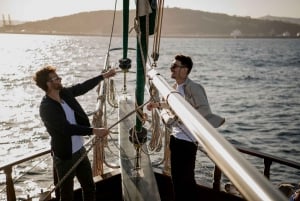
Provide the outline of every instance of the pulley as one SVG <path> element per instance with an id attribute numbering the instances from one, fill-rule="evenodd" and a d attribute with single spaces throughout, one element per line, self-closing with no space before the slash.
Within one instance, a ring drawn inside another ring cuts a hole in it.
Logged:
<path id="1" fill-rule="evenodd" d="M 129 131 L 129 138 L 130 142 L 134 144 L 135 145 L 139 145 L 144 144 L 147 140 L 147 131 L 143 126 L 142 129 L 140 132 L 137 131 L 133 128 L 132 127 Z"/>
<path id="2" fill-rule="evenodd" d="M 152 57 L 154 61 L 157 61 L 159 57 L 159 53 L 154 52 L 151 54 L 151 58 Z"/>
<path id="3" fill-rule="evenodd" d="M 120 59 L 119 62 L 119 67 L 125 72 L 127 72 L 131 67 L 131 60 L 128 58 L 122 58 L 124 59 Z"/>

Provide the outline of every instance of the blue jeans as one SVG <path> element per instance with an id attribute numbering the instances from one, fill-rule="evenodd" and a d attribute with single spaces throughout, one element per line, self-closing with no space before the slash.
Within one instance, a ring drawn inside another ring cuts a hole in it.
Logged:
<path id="1" fill-rule="evenodd" d="M 84 158 L 76 168 L 72 172 L 66 179 L 59 188 L 60 188 L 60 200 L 63 201 L 72 201 L 73 199 L 74 177 L 76 176 L 81 186 L 83 194 L 83 200 L 86 201 L 95 201 L 95 185 L 93 179 L 92 170 L 90 162 L 87 156 L 84 157 Z M 73 154 L 71 159 L 65 160 L 63 160 L 55 156 L 53 156 L 54 162 L 55 167 L 58 178 L 60 180 L 64 177 L 79 159 L 83 156 L 86 151 L 84 147 L 78 151 Z"/>

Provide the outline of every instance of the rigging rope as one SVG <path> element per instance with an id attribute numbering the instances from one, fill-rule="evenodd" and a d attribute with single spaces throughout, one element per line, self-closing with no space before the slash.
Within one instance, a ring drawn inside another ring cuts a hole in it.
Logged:
<path id="1" fill-rule="evenodd" d="M 142 44 L 142 37 L 146 39 L 146 48 L 139 48 L 142 61 L 142 63 L 144 71 L 144 83 L 146 83 L 146 71 L 147 73 L 146 66 L 146 57 L 151 67 L 151 63 L 150 58 L 148 54 L 149 32 L 149 14 L 150 13 L 146 12 L 146 24 L 145 33 L 141 33 L 141 24 L 139 16 L 138 9 L 136 11 L 136 17 L 134 23 L 134 27 L 130 30 L 134 29 L 136 33 L 139 47 L 143 47 Z M 162 132 L 160 128 L 160 119 L 158 114 L 152 116 L 152 136 L 148 149 L 152 151 L 158 151 L 161 149 L 162 143 Z M 153 51 L 154 51 L 152 55 L 156 55 L 159 54 L 159 50 L 161 33 L 162 21 L 163 11 L 163 7 L 164 1 L 162 0 L 160 1 L 159 2 L 159 12 L 157 16 L 156 14 L 156 19 L 154 35 L 155 36 L 154 40 Z M 143 5 L 146 7 L 142 8 L 146 11 L 148 11 L 151 9 L 148 0 L 147 0 L 145 4 Z M 158 61 L 158 57 L 154 57 L 154 62 Z M 145 56 L 144 50 L 148 51 L 145 59 Z M 137 118 L 142 119 L 141 116 L 143 115 L 137 115 Z M 137 1 L 137 8 L 139 8 L 139 1 Z M 142 151 L 146 154 L 150 154 L 144 150 Z M 142 114 L 142 110 L 138 113 Z"/>
<path id="2" fill-rule="evenodd" d="M 107 92 L 107 88 L 102 86 L 99 82 L 98 95 L 99 95 L 97 103 L 101 105 L 100 106 L 98 110 L 94 113 L 93 118 L 93 124 L 95 125 L 96 123 L 97 127 L 107 127 L 107 122 L 105 117 L 103 123 L 102 120 L 102 116 L 103 114 L 106 118 L 106 112 L 105 95 L 108 93 L 99 93 L 99 91 L 106 90 Z M 104 145 L 107 144 L 107 141 L 102 144 L 96 145 L 94 148 L 93 153 L 94 151 L 93 160 L 93 175 L 97 175 L 102 173 L 103 171 L 103 163 L 105 163 L 105 158 L 104 153 L 105 155 L 104 149 Z M 106 58 L 109 58 L 110 48 L 111 48 L 112 38 L 114 30 L 116 15 L 117 0 L 115 0 L 114 10 L 110 36 L 107 52 L 107 56 Z M 105 67 L 103 71 L 108 70 L 109 66 L 109 60 L 107 59 L 105 61 Z M 104 80 L 104 83 L 109 82 L 106 80 Z M 101 90 L 101 86 L 103 87 Z M 107 86 L 107 84 L 104 85 Z"/>
<path id="3" fill-rule="evenodd" d="M 134 26 L 129 32 L 133 29 L 135 30 L 139 47 L 143 47 L 142 44 L 142 35 L 146 40 L 146 48 L 139 48 L 142 61 L 143 70 L 144 74 L 144 83 L 146 83 L 146 59 L 147 58 L 152 67 L 150 59 L 148 54 L 149 34 L 149 14 L 147 11 L 146 18 L 146 26 L 144 35 L 143 36 L 140 27 L 140 20 L 138 12 L 138 8 L 136 11 L 136 17 L 134 22 Z M 150 141 L 148 149 L 152 151 L 160 151 L 162 144 L 162 139 L 163 133 L 160 128 L 160 121 L 159 114 L 157 113 L 151 117 L 155 120 L 153 120 L 152 133 L 151 141 Z M 154 43 L 153 50 L 153 55 L 158 55 L 159 51 L 161 32 L 162 23 L 163 9 L 164 0 L 159 0 L 159 11 L 156 17 L 156 27 Z M 145 118 L 143 114 L 142 107 L 137 107 L 137 104 L 136 105 L 137 115 L 136 115 L 139 120 L 144 124 Z M 109 100 L 114 93 L 113 88 L 111 85 L 113 83 L 109 83 L 109 91 Z M 145 3 L 145 11 L 151 9 L 149 3 Z M 147 53 L 147 54 L 145 59 L 144 49 Z M 146 154 L 149 154 L 148 151 L 142 151 Z M 159 59 L 155 57 L 154 61 L 155 62 Z M 139 7 L 139 1 L 137 1 L 137 7 Z M 115 13 L 114 15 L 114 21 L 115 19 Z M 112 31 L 113 33 L 113 26 Z M 112 32 L 111 37 L 112 39 Z M 111 45 L 111 38 L 110 43 Z M 136 102 L 137 103 L 137 99 Z"/>
<path id="4" fill-rule="evenodd" d="M 152 137 L 149 144 L 149 149 L 153 151 L 160 151 L 160 150 L 162 146 L 162 134 L 160 126 L 160 117 L 156 110 L 154 110 L 151 112 L 152 118 L 151 130 L 152 132 Z M 152 98 L 155 102 L 159 100 L 159 94 L 157 90 L 154 86 L 149 83 L 150 86 L 149 93 Z"/>
<path id="5" fill-rule="evenodd" d="M 152 66 L 156 67 L 156 63 L 159 57 L 159 52 L 160 44 L 161 34 L 162 26 L 163 12 L 164 0 L 158 0 L 158 12 L 156 16 L 155 29 L 156 30 L 154 36 L 153 47 L 153 51 L 151 55 L 152 59 L 153 57 L 154 62 Z"/>
<path id="6" fill-rule="evenodd" d="M 115 4 L 113 17 L 113 21 L 111 29 L 110 39 L 108 49 L 107 53 L 108 51 L 108 54 L 111 46 L 112 38 L 114 30 L 115 18 L 116 14 L 117 0 L 115 0 Z"/>

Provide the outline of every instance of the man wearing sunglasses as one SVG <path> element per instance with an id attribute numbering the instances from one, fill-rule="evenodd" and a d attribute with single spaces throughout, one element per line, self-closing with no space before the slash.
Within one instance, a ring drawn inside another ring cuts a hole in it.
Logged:
<path id="1" fill-rule="evenodd" d="M 46 94 L 42 99 L 40 106 L 40 116 L 47 130 L 51 137 L 51 146 L 53 157 L 54 166 L 59 180 L 61 180 L 70 170 L 79 159 L 84 158 L 59 187 L 60 191 L 60 201 L 73 201 L 73 188 L 74 184 L 73 179 L 76 176 L 82 187 L 83 195 L 85 201 L 95 201 L 95 185 L 93 181 L 92 171 L 90 162 L 88 158 L 85 154 L 84 141 L 83 136 L 93 134 L 101 138 L 109 134 L 108 130 L 104 128 L 95 128 L 91 127 L 88 117 L 75 97 L 85 94 L 96 86 L 99 82 L 116 74 L 114 68 L 100 75 L 78 84 L 68 87 L 63 87 L 61 83 L 61 77 L 58 76 L 56 72 L 56 68 L 52 66 L 46 66 L 35 73 L 34 80 L 37 86 L 44 90 Z"/>
<path id="2" fill-rule="evenodd" d="M 194 176 L 195 163 L 198 144 L 196 140 L 186 127 L 180 121 L 172 125 L 172 131 L 170 139 L 170 145 L 169 145 L 171 153 L 170 160 L 171 158 L 171 173 L 174 190 L 175 198 L 176 201 L 185 201 L 188 195 L 193 201 L 199 200 L 196 193 L 196 182 Z M 193 61 L 189 56 L 181 55 L 176 55 L 170 67 L 171 74 L 171 78 L 175 80 L 174 89 L 184 97 L 186 101 L 190 103 L 213 127 L 219 127 L 224 123 L 225 119 L 212 113 L 208 101 L 205 90 L 204 90 L 203 86 L 193 81 L 188 77 L 193 67 Z M 163 107 L 167 108 L 168 106 L 166 102 L 156 103 L 157 102 L 152 102 L 147 105 L 148 110 L 155 108 Z"/>

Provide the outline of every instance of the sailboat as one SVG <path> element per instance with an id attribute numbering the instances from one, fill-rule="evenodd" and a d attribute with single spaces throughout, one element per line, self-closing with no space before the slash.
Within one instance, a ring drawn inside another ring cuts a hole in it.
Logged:
<path id="1" fill-rule="evenodd" d="M 137 14 L 135 19 L 136 43 L 136 48 L 128 48 L 128 40 L 129 0 L 123 0 L 123 47 L 117 48 L 111 48 L 107 51 L 103 67 L 103 71 L 109 70 L 112 66 L 111 57 L 112 52 L 121 51 L 123 56 L 118 59 L 118 66 L 123 76 L 123 81 L 121 85 L 123 93 L 115 95 L 116 82 L 112 79 L 101 82 L 98 87 L 98 99 L 95 111 L 90 114 L 93 120 L 93 125 L 97 127 L 117 128 L 118 136 L 118 146 L 119 165 L 108 163 L 105 153 L 108 146 L 109 137 L 100 143 L 98 138 L 91 138 L 87 144 L 87 155 L 93 149 L 93 171 L 97 192 L 97 200 L 118 201 L 124 200 L 141 201 L 174 201 L 174 195 L 170 173 L 169 151 L 168 146 L 170 121 L 175 121 L 178 117 L 192 133 L 205 153 L 215 163 L 214 177 L 212 187 L 197 183 L 197 193 L 206 200 L 221 200 L 236 201 L 245 200 L 256 201 L 261 200 L 265 201 L 286 200 L 285 196 L 269 182 L 271 164 L 274 162 L 294 168 L 300 169 L 300 163 L 275 157 L 271 155 L 239 147 L 234 147 L 193 108 L 179 95 L 175 93 L 163 76 L 156 69 L 159 56 L 159 47 L 163 13 L 163 1 L 137 1 Z M 4 170 L 6 177 L 6 185 L 7 201 L 13 201 L 17 200 L 11 173 L 14 166 L 26 161 L 42 156 L 50 154 L 50 150 L 43 150 L 39 152 L 2 166 L 0 170 Z M 167 111 L 153 110 L 151 118 L 147 119 L 142 108 L 148 103 L 144 97 L 148 91 L 149 100 L 158 100 L 163 99 L 167 100 L 171 110 Z M 127 86 L 128 74 L 132 74 L 133 62 L 128 56 L 128 51 L 135 51 L 136 56 L 135 89 L 135 94 L 128 93 Z M 40 194 L 38 200 L 59 200 L 58 189 L 63 180 L 57 181 L 54 174 L 54 188 Z M 263 175 L 243 157 L 242 153 L 262 158 L 265 165 Z M 222 174 L 226 175 L 238 192 L 238 195 L 223 191 L 220 180 Z M 119 120 L 109 125 L 107 121 L 107 107 L 116 108 Z M 149 143 L 153 145 L 153 150 L 162 150 L 162 160 L 155 163 L 151 161 Z M 149 36 L 154 34 L 152 60 L 148 58 Z M 74 189 L 75 200 L 81 201 L 81 188 Z M 145 122 L 150 122 L 151 126 L 148 128 L 144 127 Z M 34 200 L 29 197 L 23 200 Z M 105 167 L 110 170 L 105 172 Z"/>

